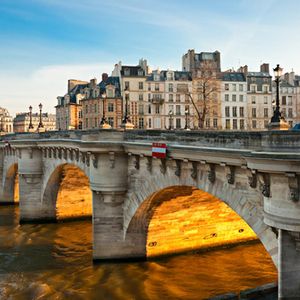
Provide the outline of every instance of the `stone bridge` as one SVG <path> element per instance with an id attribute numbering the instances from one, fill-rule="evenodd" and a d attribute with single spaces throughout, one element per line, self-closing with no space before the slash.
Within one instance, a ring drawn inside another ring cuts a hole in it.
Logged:
<path id="1" fill-rule="evenodd" d="M 70 165 L 79 169 L 88 177 L 92 196 L 93 242 L 93 256 L 95 260 L 112 259 L 145 258 L 147 230 L 154 207 L 159 205 L 153 196 L 171 186 L 190 186 L 195 187 L 219 198 L 237 213 L 254 231 L 269 253 L 278 269 L 279 279 L 279 299 L 300 299 L 300 206 L 299 201 L 300 147 L 300 135 L 296 132 L 237 132 L 131 131 L 80 131 L 41 133 L 37 134 L 27 133 L 2 137 L 0 141 L 0 203 L 14 202 L 15 194 L 15 178 L 18 173 L 19 189 L 20 222 L 40 222 L 57 220 L 57 199 L 64 166 Z M 167 144 L 167 157 L 164 159 L 152 158 L 152 142 L 162 142 Z"/>

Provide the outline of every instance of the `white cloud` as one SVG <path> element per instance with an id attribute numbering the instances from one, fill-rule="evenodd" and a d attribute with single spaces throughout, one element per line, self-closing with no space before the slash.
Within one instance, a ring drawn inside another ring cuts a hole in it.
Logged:
<path id="1" fill-rule="evenodd" d="M 3 74 L 0 74 L 0 80 L 2 88 L 0 96 L 0 106 L 8 109 L 13 116 L 18 112 L 23 112 L 28 111 L 29 105 L 32 105 L 37 112 L 38 109 L 38 104 L 42 103 L 44 108 L 43 111 L 46 112 L 55 113 L 55 109 L 54 107 L 57 103 L 56 96 L 64 95 L 67 91 L 67 79 L 77 79 L 89 81 L 92 78 L 96 77 L 100 82 L 102 73 L 106 73 L 110 74 L 114 64 L 112 63 L 97 63 L 99 64 L 73 65 L 61 65 L 45 66 L 36 70 L 25 77 L 17 74 L 14 75 L 10 73 L 9 77 Z"/>

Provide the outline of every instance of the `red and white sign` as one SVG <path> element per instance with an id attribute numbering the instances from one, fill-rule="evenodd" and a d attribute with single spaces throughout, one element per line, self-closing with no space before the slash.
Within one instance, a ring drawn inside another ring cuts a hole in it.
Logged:
<path id="1" fill-rule="evenodd" d="M 163 143 L 152 143 L 152 157 L 161 158 L 166 158 L 166 155 L 167 145 Z"/>

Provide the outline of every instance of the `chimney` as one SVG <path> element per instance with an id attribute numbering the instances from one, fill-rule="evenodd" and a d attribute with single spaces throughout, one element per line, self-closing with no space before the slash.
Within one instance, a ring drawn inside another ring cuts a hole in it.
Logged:
<path id="1" fill-rule="evenodd" d="M 260 72 L 268 73 L 269 75 L 269 64 L 265 63 L 261 65 L 260 68 Z"/>
<path id="2" fill-rule="evenodd" d="M 90 80 L 90 87 L 95 87 L 97 84 L 97 80 L 98 79 L 94 78 Z"/>
<path id="3" fill-rule="evenodd" d="M 106 73 L 102 73 L 102 81 L 106 82 L 108 78 L 108 74 Z"/>
<path id="4" fill-rule="evenodd" d="M 238 72 L 244 73 L 246 76 L 248 72 L 248 67 L 246 64 L 245 66 L 241 66 L 238 70 Z"/>

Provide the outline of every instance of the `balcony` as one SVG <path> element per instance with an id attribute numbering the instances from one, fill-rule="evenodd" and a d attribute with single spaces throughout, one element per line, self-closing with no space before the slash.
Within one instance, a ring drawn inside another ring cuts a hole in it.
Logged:
<path id="1" fill-rule="evenodd" d="M 162 98 L 152 98 L 151 101 L 153 104 L 160 104 L 160 105 L 164 103 L 164 99 Z"/>

